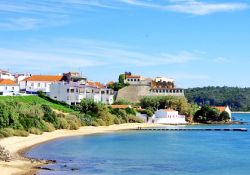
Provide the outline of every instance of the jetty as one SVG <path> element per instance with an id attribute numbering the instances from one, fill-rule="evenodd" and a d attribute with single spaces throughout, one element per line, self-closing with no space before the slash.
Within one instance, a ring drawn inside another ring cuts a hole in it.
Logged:
<path id="1" fill-rule="evenodd" d="M 139 127 L 135 130 L 148 131 L 235 131 L 242 132 L 246 132 L 249 130 L 246 128 L 147 128 Z"/>

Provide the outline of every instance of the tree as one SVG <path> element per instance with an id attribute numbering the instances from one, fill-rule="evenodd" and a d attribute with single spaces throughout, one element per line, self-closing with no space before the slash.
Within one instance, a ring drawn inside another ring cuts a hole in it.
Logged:
<path id="1" fill-rule="evenodd" d="M 207 105 L 205 105 L 201 107 L 201 109 L 196 112 L 193 118 L 194 121 L 197 122 L 205 123 L 209 121 L 219 121 L 219 116 L 220 114 L 218 110 Z"/>
<path id="2" fill-rule="evenodd" d="M 219 119 L 221 121 L 229 121 L 230 119 L 229 113 L 225 111 L 224 111 L 220 114 Z"/>

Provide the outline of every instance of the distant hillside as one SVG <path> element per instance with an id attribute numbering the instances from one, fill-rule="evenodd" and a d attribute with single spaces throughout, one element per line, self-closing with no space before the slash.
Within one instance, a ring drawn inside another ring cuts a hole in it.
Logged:
<path id="1" fill-rule="evenodd" d="M 227 87 L 226 87 L 205 87 L 201 88 L 190 88 L 185 90 L 185 95 L 189 102 L 193 103 L 197 103 L 199 105 L 206 104 L 214 106 L 225 105 L 229 105 L 233 111 L 250 111 L 250 88 Z"/>

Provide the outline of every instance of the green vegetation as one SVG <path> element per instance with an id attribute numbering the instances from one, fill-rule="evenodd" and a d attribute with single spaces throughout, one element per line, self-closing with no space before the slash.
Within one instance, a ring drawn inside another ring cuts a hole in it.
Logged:
<path id="1" fill-rule="evenodd" d="M 220 106 L 224 106 L 228 105 L 233 111 L 250 111 L 250 88 L 227 87 L 205 87 L 203 88 L 194 88 L 186 89 L 185 91 L 185 95 L 189 102 L 191 103 L 195 103 L 201 106 L 201 105 Z"/>
<path id="2" fill-rule="evenodd" d="M 224 111 L 225 112 L 220 113 L 219 110 L 208 106 L 209 105 L 205 105 L 201 107 L 201 109 L 196 112 L 193 118 L 193 121 L 196 122 L 203 123 L 214 122 L 229 121 L 230 119 L 229 115 L 228 113 Z"/>
<path id="3" fill-rule="evenodd" d="M 118 90 L 123 88 L 129 85 L 130 84 L 124 83 L 125 78 L 125 74 L 120 74 L 118 80 L 118 82 L 115 82 L 109 85 L 108 88 L 110 88 L 114 90 L 114 91 L 118 91 Z"/>
<path id="4" fill-rule="evenodd" d="M 41 134 L 44 132 L 50 132 L 56 129 L 68 129 L 75 130 L 82 126 L 87 126 L 91 125 L 96 126 L 100 126 L 124 123 L 129 122 L 143 122 L 135 116 L 136 112 L 132 109 L 127 109 L 119 111 L 124 115 L 119 115 L 111 108 L 104 105 L 100 103 L 96 103 L 92 100 L 84 99 L 79 106 L 71 106 L 64 103 L 59 102 L 55 101 L 44 95 L 40 93 L 40 96 L 20 96 L 8 97 L 4 96 L 0 97 L 0 137 L 17 136 L 26 136 L 30 133 L 35 134 Z"/>
<path id="5" fill-rule="evenodd" d="M 189 114 L 190 106 L 187 101 L 185 97 L 173 96 L 148 96 L 143 98 L 142 98 L 140 102 L 141 107 L 147 110 L 148 110 L 147 114 L 151 115 L 150 111 L 154 113 L 157 109 L 161 109 L 170 108 L 179 111 L 180 114 L 188 115 Z"/>
<path id="6" fill-rule="evenodd" d="M 62 102 L 51 102 L 46 99 L 42 98 L 43 97 L 33 96 L 1 96 L 0 98 L 0 102 L 10 101 L 23 103 L 31 105 L 43 105 L 43 104 L 48 106 L 54 109 L 64 112 L 68 113 L 73 112 L 74 112 L 74 109 L 72 109 L 69 107 L 71 106 L 64 103 L 66 105 L 59 104 Z"/>

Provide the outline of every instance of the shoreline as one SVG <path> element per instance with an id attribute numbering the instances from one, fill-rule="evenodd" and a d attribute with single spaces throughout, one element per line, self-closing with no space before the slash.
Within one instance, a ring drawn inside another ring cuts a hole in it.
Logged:
<path id="1" fill-rule="evenodd" d="M 77 130 L 56 130 L 52 132 L 46 132 L 41 135 L 37 135 L 31 134 L 27 137 L 17 137 L 17 136 L 0 139 L 0 145 L 4 147 L 8 151 L 9 151 L 12 157 L 11 161 L 9 162 L 0 161 L 0 166 L 1 174 L 10 175 L 29 175 L 34 174 L 38 171 L 40 166 L 53 162 L 49 160 L 30 159 L 24 156 L 26 152 L 33 147 L 50 141 L 67 137 L 80 136 L 95 134 L 108 133 L 118 131 L 122 131 L 134 129 L 140 127 L 163 126 L 159 124 L 135 123 L 127 123 L 125 124 L 116 125 L 95 127 L 91 126 L 81 127 Z"/>
<path id="2" fill-rule="evenodd" d="M 250 114 L 250 111 L 234 111 L 231 113 L 240 114 Z"/>

